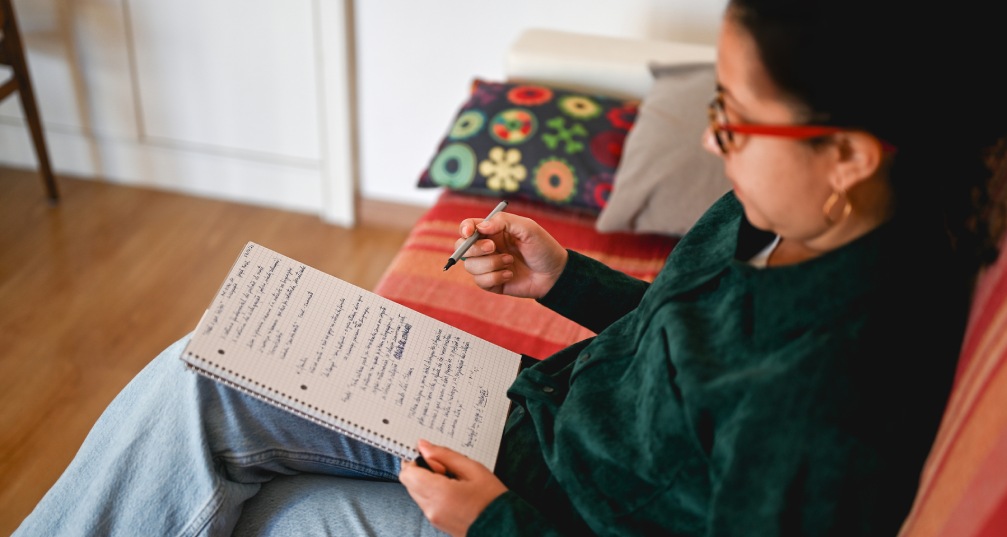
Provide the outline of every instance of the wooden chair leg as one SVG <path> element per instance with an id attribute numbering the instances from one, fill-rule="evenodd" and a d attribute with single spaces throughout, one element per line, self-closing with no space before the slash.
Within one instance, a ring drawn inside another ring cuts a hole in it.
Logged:
<path id="1" fill-rule="evenodd" d="M 47 195 L 51 202 L 56 202 L 59 198 L 59 192 L 55 176 L 52 170 L 40 115 L 38 109 L 33 88 L 26 61 L 21 39 L 10 0 L 0 0 L 6 9 L 4 31 L 3 41 L 6 46 L 6 59 L 13 70 L 14 77 L 17 81 L 19 98 L 32 138 L 38 162 L 40 173 L 43 179 Z"/>
<path id="2" fill-rule="evenodd" d="M 21 81 L 19 93 L 23 111 L 27 120 L 33 141 L 40 171 L 46 190 L 48 198 L 52 201 L 57 201 L 59 197 L 58 187 L 51 167 L 42 125 L 31 84 L 26 71 Z"/>

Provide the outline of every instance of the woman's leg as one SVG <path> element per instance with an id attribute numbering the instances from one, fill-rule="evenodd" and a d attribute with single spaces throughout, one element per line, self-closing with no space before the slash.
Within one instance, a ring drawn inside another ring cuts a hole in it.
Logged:
<path id="1" fill-rule="evenodd" d="M 425 518 L 417 505 L 412 501 L 404 487 L 398 483 L 363 480 L 310 474 L 301 474 L 292 476 L 279 476 L 263 486 L 261 492 L 247 502 L 232 537 L 300 537 L 335 536 L 442 537 L 446 535 L 433 527 Z"/>
<path id="2" fill-rule="evenodd" d="M 317 425 L 187 370 L 180 357 L 188 336 L 166 349 L 137 375 L 106 409 L 61 477 L 14 534 L 18 536 L 57 535 L 229 535 L 241 513 L 242 504 L 275 475 L 308 472 L 375 480 L 396 481 L 399 465 L 398 458 Z"/>

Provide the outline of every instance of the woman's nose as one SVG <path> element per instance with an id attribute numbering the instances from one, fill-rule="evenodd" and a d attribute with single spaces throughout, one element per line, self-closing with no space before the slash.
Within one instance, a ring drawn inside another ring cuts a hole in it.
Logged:
<path id="1" fill-rule="evenodd" d="M 714 133 L 712 127 L 708 125 L 702 134 L 701 140 L 701 144 L 705 150 L 717 156 L 721 157 L 725 156 L 718 144 Z"/>

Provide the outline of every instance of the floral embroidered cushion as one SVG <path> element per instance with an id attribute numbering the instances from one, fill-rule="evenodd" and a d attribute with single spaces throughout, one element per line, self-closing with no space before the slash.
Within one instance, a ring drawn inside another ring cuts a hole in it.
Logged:
<path id="1" fill-rule="evenodd" d="M 470 97 L 461 107 L 417 185 L 422 188 L 445 187 L 452 190 L 501 198 L 529 200 L 597 215 L 606 204 L 612 189 L 614 173 L 619 163 L 627 134 L 634 124 L 640 100 L 589 94 L 529 83 L 500 83 L 474 79 Z"/>

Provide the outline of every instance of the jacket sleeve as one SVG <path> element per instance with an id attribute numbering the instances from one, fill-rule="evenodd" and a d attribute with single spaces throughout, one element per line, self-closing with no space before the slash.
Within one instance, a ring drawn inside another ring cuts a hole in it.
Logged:
<path id="1" fill-rule="evenodd" d="M 568 534 L 563 532 L 546 518 L 542 513 L 515 493 L 511 491 L 507 491 L 488 505 L 469 529 L 467 535 L 471 537 L 487 536 L 516 535 L 532 535 L 544 537 L 557 537 Z"/>
<path id="2" fill-rule="evenodd" d="M 615 270 L 598 261 L 570 249 L 568 263 L 553 288 L 543 297 L 538 302 L 569 319 L 597 333 L 637 307 L 649 286 L 648 282 L 637 279 Z"/>

